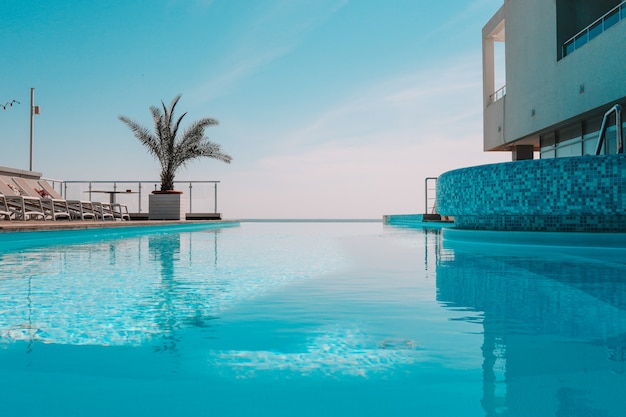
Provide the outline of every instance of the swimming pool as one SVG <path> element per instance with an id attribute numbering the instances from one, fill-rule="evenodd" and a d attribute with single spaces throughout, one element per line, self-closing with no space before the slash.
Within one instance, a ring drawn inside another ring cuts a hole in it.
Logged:
<path id="1" fill-rule="evenodd" d="M 622 416 L 626 401 L 626 249 L 605 249 L 467 244 L 442 241 L 440 230 L 387 227 L 377 223 L 243 223 L 241 227 L 120 234 L 91 239 L 67 232 L 68 243 L 60 239 L 48 246 L 21 245 L 17 251 L 4 244 L 0 257 L 0 405 L 3 415 L 40 416 L 321 416 L 393 415 L 398 416 Z"/>

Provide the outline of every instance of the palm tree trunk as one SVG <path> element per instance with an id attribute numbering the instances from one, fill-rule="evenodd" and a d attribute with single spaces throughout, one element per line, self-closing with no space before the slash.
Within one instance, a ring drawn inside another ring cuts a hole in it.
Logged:
<path id="1" fill-rule="evenodd" d="M 161 191 L 165 191 L 174 190 L 174 175 L 168 170 L 164 170 L 161 174 Z"/>

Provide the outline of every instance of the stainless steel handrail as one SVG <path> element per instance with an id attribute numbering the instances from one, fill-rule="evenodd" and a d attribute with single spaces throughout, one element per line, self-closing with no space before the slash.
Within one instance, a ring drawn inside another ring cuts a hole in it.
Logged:
<path id="1" fill-rule="evenodd" d="M 601 150 L 605 140 L 607 126 L 608 120 L 612 113 L 615 113 L 616 123 L 617 153 L 623 153 L 622 127 L 621 116 L 621 107 L 618 103 L 610 109 L 604 115 L 601 127 L 599 134 L 595 155 L 600 155 Z M 607 154 L 608 146 L 608 142 L 605 148 L 605 154 Z"/>
<path id="2" fill-rule="evenodd" d="M 92 200 L 93 184 L 112 184 L 112 191 L 115 192 L 118 190 L 118 185 L 127 184 L 137 185 L 137 202 L 138 212 L 142 214 L 142 200 L 145 195 L 150 193 L 151 184 L 156 190 L 161 181 L 157 180 L 149 181 L 151 180 L 61 180 L 57 179 L 43 178 L 53 185 L 54 189 L 59 189 L 65 199 L 68 195 L 68 185 L 86 185 L 89 199 Z M 175 184 L 186 184 L 189 190 L 189 213 L 193 213 L 193 190 L 194 184 L 213 184 L 213 213 L 218 213 L 218 185 L 221 181 L 196 180 L 191 181 L 174 181 Z"/>
<path id="3" fill-rule="evenodd" d="M 489 104 L 492 104 L 506 96 L 506 85 L 504 85 L 489 96 Z"/>

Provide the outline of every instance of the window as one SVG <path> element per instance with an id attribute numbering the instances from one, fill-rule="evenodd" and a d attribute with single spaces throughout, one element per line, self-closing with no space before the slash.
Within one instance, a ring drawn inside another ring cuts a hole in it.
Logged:
<path id="1" fill-rule="evenodd" d="M 540 159 L 552 158 L 556 157 L 555 149 L 556 137 L 556 132 L 551 132 L 544 135 L 540 136 Z"/>
<path id="2" fill-rule="evenodd" d="M 595 155 L 599 132 L 600 130 L 603 118 L 603 117 L 599 115 L 583 121 L 583 155 Z"/>
<path id="3" fill-rule="evenodd" d="M 563 128 L 558 131 L 556 147 L 556 157 L 561 157 L 578 156 L 582 155 L 583 150 L 582 143 L 582 123 L 580 122 Z"/>

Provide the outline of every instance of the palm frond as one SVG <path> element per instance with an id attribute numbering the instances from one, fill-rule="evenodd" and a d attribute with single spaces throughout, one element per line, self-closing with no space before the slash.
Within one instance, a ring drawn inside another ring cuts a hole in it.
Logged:
<path id="1" fill-rule="evenodd" d="M 217 120 L 206 118 L 195 122 L 188 128 L 185 131 L 177 145 L 175 152 L 175 161 L 180 166 L 186 165 L 186 162 L 198 158 L 202 156 L 202 142 L 209 139 L 204 137 L 204 131 L 205 127 L 217 124 Z"/>
<path id="2" fill-rule="evenodd" d="M 188 112 L 186 112 L 182 114 L 178 119 L 171 131 L 173 137 L 176 137 L 177 135 L 178 130 L 183 118 L 184 118 L 187 113 Z"/>
<path id="3" fill-rule="evenodd" d="M 204 118 L 199 120 L 192 123 L 184 132 L 180 141 L 180 146 L 184 147 L 188 147 L 191 143 L 199 143 L 204 136 L 204 130 L 208 127 L 217 125 L 220 123 L 216 120 L 211 118 Z"/>
<path id="4" fill-rule="evenodd" d="M 130 128 L 136 138 L 143 144 L 147 147 L 150 153 L 158 159 L 160 155 L 160 148 L 158 139 L 155 136 L 150 130 L 140 125 L 136 122 L 124 116 L 117 117 Z"/>
<path id="5" fill-rule="evenodd" d="M 172 120 L 176 104 L 177 104 L 181 97 L 181 95 L 178 95 L 171 101 L 169 109 L 166 109 L 165 105 L 162 101 L 162 103 L 164 110 L 164 122 L 165 126 L 167 126 L 170 131 L 169 133 L 171 133 Z"/>
<path id="6" fill-rule="evenodd" d="M 230 163 L 232 160 L 232 156 L 223 152 L 220 145 L 212 142 L 205 142 L 201 148 L 201 156 L 219 160 L 226 163 Z"/>

